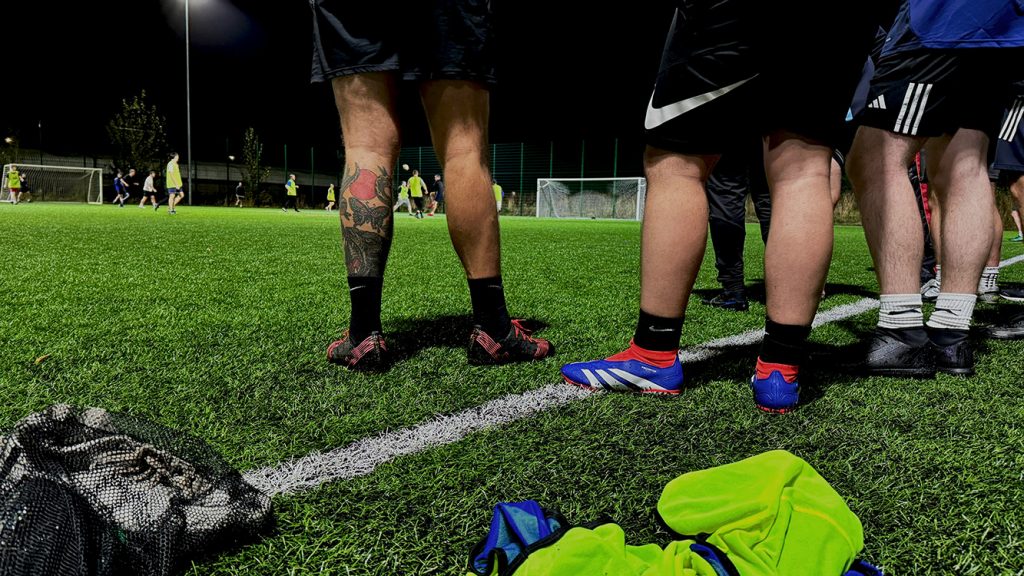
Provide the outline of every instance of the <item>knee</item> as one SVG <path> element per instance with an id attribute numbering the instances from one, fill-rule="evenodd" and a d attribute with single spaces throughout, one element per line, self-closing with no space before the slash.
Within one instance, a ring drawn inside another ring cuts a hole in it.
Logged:
<path id="1" fill-rule="evenodd" d="M 346 155 L 351 156 L 361 153 L 374 155 L 388 159 L 387 165 L 391 163 L 390 159 L 398 156 L 400 145 L 400 139 L 397 129 L 390 130 L 383 127 L 379 129 L 344 132 Z"/>
<path id="2" fill-rule="evenodd" d="M 866 168 L 869 164 L 863 156 L 862 152 L 857 148 L 853 148 L 847 159 L 846 166 L 846 173 L 853 187 L 855 193 L 860 193 L 869 179 L 870 175 L 866 173 Z"/>
<path id="3" fill-rule="evenodd" d="M 648 191 L 651 183 L 666 182 L 698 184 L 702 187 L 709 177 L 713 164 L 712 157 L 680 154 L 648 146 L 645 151 L 644 162 L 644 171 L 649 183 Z"/>
<path id="4" fill-rule="evenodd" d="M 885 153 L 881 148 L 865 142 L 858 138 L 850 152 L 845 167 L 847 175 L 853 187 L 854 192 L 859 195 L 876 183 L 885 181 L 889 178 L 897 178 L 901 180 L 909 180 L 909 161 L 898 155 Z"/>
<path id="5" fill-rule="evenodd" d="M 438 145 L 437 153 L 445 170 L 454 169 L 479 167 L 485 169 L 489 169 L 487 147 L 478 140 L 471 138 L 455 139 L 443 144 Z"/>

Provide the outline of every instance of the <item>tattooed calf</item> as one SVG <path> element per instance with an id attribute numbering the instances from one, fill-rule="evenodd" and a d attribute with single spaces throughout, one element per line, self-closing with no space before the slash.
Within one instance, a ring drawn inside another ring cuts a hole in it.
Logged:
<path id="1" fill-rule="evenodd" d="M 360 168 L 358 164 L 353 164 L 351 173 L 347 165 L 341 182 L 342 196 L 339 206 L 346 264 L 350 276 L 382 276 L 390 248 L 393 231 L 393 224 L 391 207 L 392 195 L 391 177 L 385 167 L 379 167 L 377 172 Z"/>

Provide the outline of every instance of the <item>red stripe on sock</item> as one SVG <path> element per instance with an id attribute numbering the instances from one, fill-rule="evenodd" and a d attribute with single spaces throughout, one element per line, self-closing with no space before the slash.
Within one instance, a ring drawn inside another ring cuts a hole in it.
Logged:
<path id="1" fill-rule="evenodd" d="M 629 348 L 624 351 L 609 357 L 608 360 L 613 361 L 638 360 L 651 365 L 662 368 L 666 368 L 672 365 L 677 358 L 678 350 L 668 351 L 655 351 L 642 348 L 638 346 L 631 340 Z"/>
<path id="2" fill-rule="evenodd" d="M 765 362 L 758 358 L 756 366 L 756 374 L 758 379 L 764 379 L 769 377 L 772 371 L 776 371 L 780 372 L 784 379 L 790 383 L 796 380 L 799 372 L 799 366 L 782 364 L 770 363 Z"/>

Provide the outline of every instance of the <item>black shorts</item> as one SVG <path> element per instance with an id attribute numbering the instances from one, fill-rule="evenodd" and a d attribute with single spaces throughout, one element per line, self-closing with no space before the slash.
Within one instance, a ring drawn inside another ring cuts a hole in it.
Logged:
<path id="1" fill-rule="evenodd" d="M 412 197 L 411 199 L 417 211 L 418 210 L 423 210 L 424 206 L 424 197 Z"/>
<path id="2" fill-rule="evenodd" d="M 1013 99 L 1012 103 L 1004 113 L 1002 123 L 999 128 L 994 145 L 995 149 L 992 167 L 995 171 L 1001 172 L 1003 181 L 1010 180 L 1015 181 L 1024 170 L 1024 123 L 1022 119 L 1024 115 L 1024 95 L 1018 95 Z"/>
<path id="3" fill-rule="evenodd" d="M 982 131 L 993 139 L 1000 133 L 1001 116 L 1010 98 L 1011 75 L 1016 65 L 1013 60 L 1020 57 L 1020 53 L 1013 50 L 911 50 L 884 55 L 879 62 L 870 89 L 867 106 L 858 119 L 860 124 L 910 136 L 935 137 L 954 133 L 960 128 Z"/>
<path id="4" fill-rule="evenodd" d="M 844 5 L 842 17 L 835 18 L 832 5 L 812 0 L 678 0 L 645 123 L 648 145 L 686 154 L 718 154 L 745 137 L 784 129 L 833 148 L 842 140 L 845 118 L 877 28 L 878 7 L 885 0 L 870 0 Z"/>
<path id="5" fill-rule="evenodd" d="M 398 2 L 394 0 L 363 2 L 352 0 L 310 0 L 313 13 L 313 51 L 312 80 L 316 82 L 353 74 L 372 72 L 399 72 L 405 80 L 429 80 L 434 79 L 467 80 L 490 86 L 495 82 L 494 34 L 489 0 L 417 0 L 413 2 Z"/>

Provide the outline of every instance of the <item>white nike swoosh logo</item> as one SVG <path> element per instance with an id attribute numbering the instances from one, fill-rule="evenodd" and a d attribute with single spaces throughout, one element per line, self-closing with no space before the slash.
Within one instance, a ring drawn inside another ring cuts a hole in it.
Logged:
<path id="1" fill-rule="evenodd" d="M 649 130 L 657 127 L 685 113 L 728 93 L 758 76 L 756 74 L 748 78 L 724 87 L 657 108 L 653 107 L 653 92 L 647 111 L 645 122 L 645 128 Z"/>

